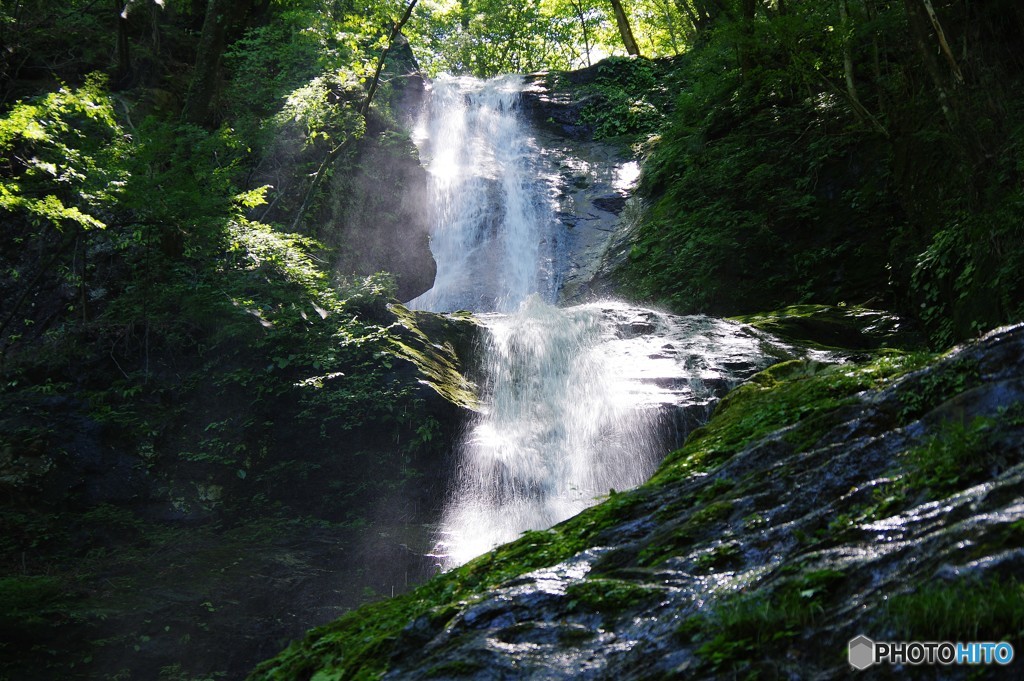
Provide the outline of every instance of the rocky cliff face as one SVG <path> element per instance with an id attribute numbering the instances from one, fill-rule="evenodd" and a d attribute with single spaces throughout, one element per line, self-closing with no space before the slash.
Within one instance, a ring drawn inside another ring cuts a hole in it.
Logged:
<path id="1" fill-rule="evenodd" d="M 875 640 L 1018 640 L 1024 625 L 1024 592 L 1018 579 L 1024 564 L 1024 373 L 1024 326 L 999 330 L 941 357 L 884 350 L 856 353 L 840 363 L 805 360 L 784 363 L 760 373 L 722 402 L 708 425 L 692 434 L 684 448 L 669 456 L 651 481 L 633 492 L 613 494 L 607 501 L 548 531 L 535 532 L 436 579 L 411 594 L 355 612 L 309 636 L 255 671 L 252 680 L 327 678 L 450 679 L 579 678 L 594 679 L 761 676 L 772 678 L 846 678 L 848 641 L 861 633 Z M 920 678 L 1004 678 L 1007 670 L 997 667 L 908 667 L 901 670 Z"/>
<path id="2" fill-rule="evenodd" d="M 339 245 L 341 255 L 334 268 L 343 275 L 368 275 L 384 271 L 395 276 L 398 300 L 410 300 L 432 287 L 437 268 L 429 248 L 430 212 L 424 207 L 429 199 L 429 176 L 420 164 L 417 151 L 406 133 L 386 129 L 361 142 L 352 172 L 335 174 L 329 182 L 327 215 L 321 230 Z"/>
<path id="3" fill-rule="evenodd" d="M 613 263 L 623 256 L 622 245 L 640 217 L 639 206 L 631 197 L 639 172 L 639 164 L 632 151 L 620 141 L 595 141 L 593 127 L 585 121 L 584 112 L 590 101 L 555 85 L 545 74 L 527 76 L 527 84 L 522 97 L 523 111 L 533 123 L 548 173 L 548 179 L 557 208 L 558 229 L 554 269 L 564 273 L 559 283 L 559 299 L 561 303 L 573 304 L 613 295 L 615 288 L 611 275 Z"/>

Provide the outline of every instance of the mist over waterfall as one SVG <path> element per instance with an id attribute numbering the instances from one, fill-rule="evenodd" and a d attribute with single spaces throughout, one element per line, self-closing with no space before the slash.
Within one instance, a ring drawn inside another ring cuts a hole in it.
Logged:
<path id="1" fill-rule="evenodd" d="M 456 452 L 456 471 L 442 515 L 434 553 L 444 569 L 455 567 L 530 529 L 543 529 L 571 517 L 615 490 L 631 489 L 646 480 L 669 447 L 677 442 L 695 413 L 705 418 L 718 388 L 734 379 L 737 367 L 752 368 L 762 360 L 758 340 L 739 332 L 736 325 L 704 317 L 677 317 L 608 300 L 560 309 L 554 305 L 562 275 L 555 254 L 560 247 L 551 180 L 554 175 L 518 108 L 522 80 L 512 76 L 483 81 L 471 78 L 442 78 L 434 82 L 415 138 L 433 181 L 431 249 L 438 266 L 435 286 L 408 305 L 443 313 L 465 308 L 477 313 L 487 332 L 480 360 L 481 407 Z"/>

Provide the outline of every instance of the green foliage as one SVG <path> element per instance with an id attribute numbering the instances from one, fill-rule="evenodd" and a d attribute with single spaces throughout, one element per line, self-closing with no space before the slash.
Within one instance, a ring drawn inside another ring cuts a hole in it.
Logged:
<path id="1" fill-rule="evenodd" d="M 840 135 L 814 102 L 794 98 L 786 75 L 766 74 L 761 81 L 741 80 L 734 71 L 723 71 L 730 56 L 709 49 L 680 60 L 678 77 L 683 84 L 671 125 L 652 141 L 652 153 L 644 167 L 641 190 L 653 200 L 631 251 L 626 280 L 637 294 L 659 300 L 682 312 L 748 313 L 811 300 L 835 303 L 859 297 L 865 300 L 884 278 L 884 257 L 876 240 L 885 230 L 875 217 L 884 198 L 874 187 L 884 186 L 884 167 L 872 165 L 860 179 L 865 189 L 845 187 L 849 180 L 840 176 L 840 158 L 851 164 L 873 164 L 870 159 L 857 159 L 866 142 L 863 134 Z M 841 227 L 828 224 L 841 219 Z"/>
<path id="2" fill-rule="evenodd" d="M 283 93 L 290 92 L 317 74 L 318 41 L 313 30 L 303 30 L 303 26 L 282 20 L 269 25 L 254 27 L 227 48 L 225 56 L 226 66 L 238 75 L 230 83 L 226 98 L 231 104 L 236 118 L 250 113 L 263 118 L 272 113 Z"/>
<path id="3" fill-rule="evenodd" d="M 276 119 L 279 125 L 295 122 L 305 130 L 307 145 L 320 138 L 335 144 L 343 142 L 347 136 L 360 137 L 365 130 L 365 122 L 356 110 L 361 94 L 358 81 L 352 79 L 346 80 L 336 77 L 321 76 L 314 79 L 290 93 Z M 338 136 L 342 139 L 331 139 Z"/>
<path id="4" fill-rule="evenodd" d="M 837 3 L 803 3 L 779 12 L 766 9 L 750 21 L 720 15 L 677 64 L 675 76 L 683 84 L 670 121 L 651 142 L 640 190 L 649 198 L 647 215 L 637 235 L 622 277 L 633 293 L 683 312 L 744 313 L 802 303 L 872 302 L 920 319 L 935 349 L 1022 317 L 1021 245 L 1020 134 L 1018 74 L 1005 36 L 987 24 L 988 16 L 969 16 L 950 3 L 939 9 L 939 19 L 952 33 L 977 31 L 991 38 L 960 91 L 940 91 L 941 79 L 913 48 L 919 37 L 900 3 L 875 6 L 845 5 L 847 17 L 837 15 Z M 979 102 L 1001 102 L 998 115 Z"/>
<path id="5" fill-rule="evenodd" d="M 59 69 L 56 75 L 78 79 L 84 74 L 108 66 L 113 46 L 111 5 L 84 0 L 70 0 L 57 4 L 44 0 L 26 0 L 22 2 L 0 4 L 0 40 L 6 46 L 0 58 L 0 71 L 4 79 L 0 89 L 5 103 L 26 95 L 25 89 L 19 81 L 39 78 L 41 73 L 50 73 Z"/>
<path id="6" fill-rule="evenodd" d="M 914 473 L 911 478 L 901 481 L 909 487 L 929 490 L 934 497 L 939 498 L 962 488 L 965 483 L 989 473 L 989 466 L 1004 457 L 994 453 L 991 444 L 995 421 L 984 417 L 977 417 L 967 424 L 952 422 L 948 423 L 936 434 L 928 438 L 924 445 L 907 453 L 907 462 Z"/>
<path id="7" fill-rule="evenodd" d="M 48 224 L 60 230 L 72 225 L 85 230 L 105 227 L 101 213 L 103 205 L 115 198 L 125 179 L 115 164 L 120 152 L 120 129 L 114 118 L 112 102 L 104 91 L 105 83 L 100 76 L 92 76 L 83 88 L 73 89 L 65 87 L 27 103 L 16 104 L 0 121 L 0 162 L 6 169 L 0 188 L 0 208 L 12 213 L 24 213 L 33 224 Z"/>
<path id="8" fill-rule="evenodd" d="M 900 416 L 902 420 L 908 421 L 921 416 L 962 392 L 977 386 L 980 382 L 980 369 L 976 362 L 966 359 L 955 359 L 947 370 L 940 372 L 930 372 L 918 378 L 909 389 L 902 392 L 900 400 L 902 405 Z"/>
<path id="9" fill-rule="evenodd" d="M 928 327 L 934 342 L 941 347 L 969 335 L 976 335 L 1004 321 L 1021 319 L 1024 315 L 1024 290 L 1017 275 L 1024 260 L 1024 254 L 1016 246 L 1024 235 L 1024 193 L 1010 191 L 1005 195 L 996 199 L 981 213 L 970 213 L 955 217 L 935 230 L 929 242 L 913 263 L 910 286 L 919 302 L 921 319 Z"/>
<path id="10" fill-rule="evenodd" d="M 595 139 L 623 138 L 642 141 L 655 134 L 663 125 L 675 95 L 672 63 L 666 60 L 656 61 L 642 59 L 608 58 L 596 65 L 597 74 L 593 82 L 579 87 L 577 97 L 588 103 L 581 112 L 580 121 L 591 128 Z"/>
<path id="11" fill-rule="evenodd" d="M 465 0 L 457 3 L 425 0 L 418 5 L 411 24 L 410 38 L 425 69 L 431 76 L 441 72 L 490 76 L 505 73 L 524 73 L 550 69 L 564 70 L 589 66 L 605 56 L 625 54 L 609 3 L 593 0 L 534 0 L 511 5 L 493 0 Z M 686 29 L 678 7 L 670 0 L 639 0 L 626 3 L 634 33 L 646 56 L 654 57 L 680 53 L 686 41 Z M 632 118 L 650 116 L 651 112 L 638 105 L 617 101 Z"/>
<path id="12" fill-rule="evenodd" d="M 894 640 L 959 641 L 984 641 L 1019 640 L 1024 633 L 1024 585 L 1014 578 L 974 580 L 967 578 L 952 582 L 924 585 L 917 590 L 891 597 L 879 612 L 879 616 Z"/>
<path id="13" fill-rule="evenodd" d="M 554 46 L 556 36 L 550 33 L 554 26 L 542 18 L 540 3 L 536 0 L 511 5 L 493 0 L 474 0 L 457 4 L 423 3 L 411 27 L 414 35 L 425 48 L 422 52 L 428 72 L 469 73 L 480 76 L 534 71 L 544 67 Z"/>

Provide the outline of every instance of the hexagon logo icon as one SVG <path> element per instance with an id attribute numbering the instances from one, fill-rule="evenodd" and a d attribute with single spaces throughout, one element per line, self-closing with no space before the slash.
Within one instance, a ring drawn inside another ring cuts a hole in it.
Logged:
<path id="1" fill-rule="evenodd" d="M 850 665 L 858 670 L 863 670 L 871 666 L 874 662 L 874 642 L 870 639 L 863 635 L 860 635 L 849 641 L 849 645 L 848 656 Z"/>

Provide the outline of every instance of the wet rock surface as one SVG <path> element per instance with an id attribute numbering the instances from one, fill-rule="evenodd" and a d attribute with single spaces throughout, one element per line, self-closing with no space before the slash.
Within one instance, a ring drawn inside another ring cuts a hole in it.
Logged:
<path id="1" fill-rule="evenodd" d="M 558 227 L 555 233 L 551 262 L 548 266 L 557 279 L 558 301 L 563 304 L 575 304 L 613 295 L 615 288 L 610 276 L 609 253 L 634 226 L 639 216 L 639 206 L 631 196 L 639 173 L 638 160 L 630 149 L 618 141 L 594 141 L 592 127 L 584 120 L 583 111 L 597 101 L 570 88 L 554 88 L 544 74 L 527 76 L 521 102 L 525 115 L 532 121 L 550 194 L 555 204 Z M 596 68 L 571 73 L 574 86 L 596 77 Z"/>
<path id="2" fill-rule="evenodd" d="M 546 532 L 529 532 L 520 540 L 439 578 L 404 599 L 385 605 L 369 624 L 359 612 L 311 636 L 260 668 L 252 679 L 308 678 L 295 670 L 402 679 L 440 678 L 511 679 L 729 678 L 757 673 L 768 678 L 847 678 L 847 642 L 861 633 L 875 640 L 1019 640 L 1024 602 L 1019 581 L 1024 535 L 1024 326 L 995 331 L 938 359 L 884 351 L 858 362 L 792 361 L 759 373 L 724 400 L 707 426 L 693 433 L 685 447 L 668 458 L 648 485 L 621 494 Z M 874 671 L 923 678 L 1009 678 L 1013 668 L 897 666 Z"/>
<path id="3" fill-rule="evenodd" d="M 547 180 L 556 205 L 556 218 L 560 226 L 555 234 L 552 269 L 557 273 L 559 301 L 565 305 L 589 301 L 612 293 L 614 287 L 595 283 L 609 248 L 635 220 L 635 210 L 630 210 L 631 193 L 639 171 L 637 161 L 617 146 L 596 142 L 572 141 L 542 132 L 538 136 L 544 149 L 543 160 L 548 173 Z"/>

